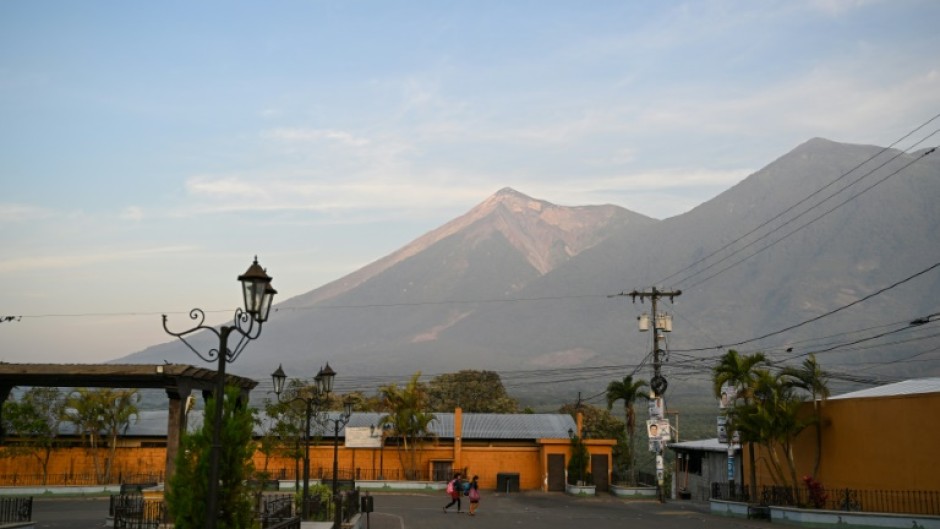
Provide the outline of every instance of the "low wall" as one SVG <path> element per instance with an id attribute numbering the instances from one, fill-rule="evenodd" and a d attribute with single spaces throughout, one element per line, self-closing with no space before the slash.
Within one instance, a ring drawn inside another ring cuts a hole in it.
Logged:
<path id="1" fill-rule="evenodd" d="M 776 507 L 770 506 L 771 521 L 781 523 L 815 527 L 837 526 L 841 529 L 856 527 L 907 528 L 928 529 L 940 529 L 940 517 L 879 513 L 852 512 Z"/>
<path id="2" fill-rule="evenodd" d="M 0 487 L 0 495 L 5 496 L 31 496 L 54 495 L 94 495 L 98 496 L 116 494 L 120 493 L 120 484 L 112 484 L 110 485 L 72 486 L 44 486 L 22 487 Z"/>
<path id="3" fill-rule="evenodd" d="M 840 529 L 865 528 L 877 527 L 882 528 L 891 528 L 940 529 L 940 517 L 935 516 L 839 511 L 770 506 L 768 508 L 771 522 L 776 523 L 818 528 L 833 527 Z M 744 518 L 748 517 L 754 507 L 746 503 L 717 500 L 710 500 L 710 510 L 712 514 Z"/>
<path id="4" fill-rule="evenodd" d="M 612 485 L 610 487 L 610 492 L 615 496 L 622 498 L 644 498 L 642 499 L 655 498 L 658 496 L 658 489 L 655 487 L 628 486 Z"/>

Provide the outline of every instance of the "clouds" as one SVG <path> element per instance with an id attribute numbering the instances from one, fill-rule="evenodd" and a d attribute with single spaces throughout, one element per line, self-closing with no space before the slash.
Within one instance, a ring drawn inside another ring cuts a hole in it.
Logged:
<path id="1" fill-rule="evenodd" d="M 96 2 L 51 10 L 25 2 L 0 2 L 0 224 L 5 242 L 0 288 L 8 305 L 54 314 L 97 298 L 100 308 L 178 302 L 169 282 L 200 304 L 219 305 L 230 290 L 219 269 L 242 270 L 242 261 L 259 252 L 278 274 L 278 288 L 286 297 L 313 289 L 380 257 L 461 214 L 504 186 L 563 205 L 610 203 L 661 219 L 697 206 L 811 137 L 886 145 L 940 110 L 939 3 L 915 0 L 905 3 L 833 0 L 732 3 L 719 1 L 642 4 L 602 0 L 588 4 L 528 3 L 348 5 L 287 1 L 276 6 L 231 8 L 211 0 L 196 7 L 180 4 L 119 8 Z M 91 291 L 102 272 L 115 287 L 107 297 Z"/>

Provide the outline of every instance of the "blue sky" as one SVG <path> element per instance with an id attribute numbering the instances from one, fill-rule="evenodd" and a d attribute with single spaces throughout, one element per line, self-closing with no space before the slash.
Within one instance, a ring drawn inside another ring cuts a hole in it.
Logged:
<path id="1" fill-rule="evenodd" d="M 505 186 L 562 205 L 613 203 L 656 218 L 672 217 L 708 200 L 813 136 L 845 142 L 887 145 L 940 111 L 940 1 L 631 2 L 627 1 L 319 2 L 85 2 L 8 0 L 0 3 L 0 150 L 1 316 L 23 316 L 20 321 L 0 323 L 0 361 L 91 362 L 114 358 L 166 340 L 158 315 L 202 307 L 227 319 L 239 302 L 236 279 L 256 253 L 274 278 L 282 299 L 308 291 L 373 261 L 461 214 Z"/>

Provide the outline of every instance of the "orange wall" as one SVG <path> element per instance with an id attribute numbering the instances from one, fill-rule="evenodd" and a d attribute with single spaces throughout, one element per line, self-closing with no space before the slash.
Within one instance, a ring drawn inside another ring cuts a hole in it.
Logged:
<path id="1" fill-rule="evenodd" d="M 165 464 L 165 448 L 138 448 L 118 448 L 115 454 L 115 462 L 112 469 L 112 474 L 116 479 L 118 474 L 125 475 L 163 473 Z M 49 461 L 48 475 L 93 475 L 94 471 L 93 459 L 89 450 L 79 447 L 56 449 Z M 0 458 L 0 476 L 42 476 L 42 467 L 33 455 L 20 455 L 22 456 Z M 103 472 L 105 460 L 109 452 L 103 448 L 98 455 L 99 468 Z"/>
<path id="2" fill-rule="evenodd" d="M 520 488 L 526 490 L 542 490 L 547 484 L 547 454 L 562 453 L 569 459 L 570 443 L 566 440 L 544 440 L 541 445 L 513 446 L 463 446 L 460 460 L 470 476 L 479 475 L 481 488 L 495 489 L 498 473 L 519 473 Z M 381 462 L 386 470 L 402 469 L 398 451 L 394 446 L 383 449 L 348 449 L 340 445 L 338 452 L 339 468 L 344 469 L 362 468 L 363 476 L 369 476 L 373 468 L 378 469 Z M 114 475 L 163 473 L 165 461 L 165 448 L 117 448 Z M 92 459 L 87 448 L 74 447 L 56 450 L 50 462 L 49 474 L 92 474 Z M 41 468 L 33 456 L 19 456 L 11 458 L 0 458 L 0 475 L 7 476 L 41 475 Z M 419 450 L 419 467 L 430 473 L 432 461 L 457 461 L 452 444 L 429 443 Z M 333 464 L 333 446 L 328 444 L 311 447 L 310 460 L 311 475 L 318 475 L 319 469 L 330 474 Z M 289 458 L 275 456 L 267 459 L 267 470 L 273 474 L 283 467 L 291 477 L 296 463 Z M 610 455 L 612 441 L 589 441 L 589 453 Z M 257 470 L 265 469 L 265 456 L 258 451 L 253 458 Z M 107 451 L 99 451 L 99 464 L 103 466 Z"/>
<path id="3" fill-rule="evenodd" d="M 848 488 L 890 490 L 940 490 L 940 477 L 937 448 L 940 444 L 940 393 L 918 395 L 830 400 L 823 404 L 823 435 L 822 456 L 818 480 L 827 488 Z M 816 427 L 810 426 L 798 437 L 794 452 L 799 478 L 811 474 L 816 451 Z M 758 484 L 771 484 L 770 476 L 759 461 Z M 803 411 L 811 413 L 811 404 L 806 404 Z M 760 449 L 755 454 L 762 457 Z"/>

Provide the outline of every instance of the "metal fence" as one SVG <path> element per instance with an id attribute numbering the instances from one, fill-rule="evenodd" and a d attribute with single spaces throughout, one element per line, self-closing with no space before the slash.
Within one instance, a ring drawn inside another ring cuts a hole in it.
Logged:
<path id="1" fill-rule="evenodd" d="M 166 508 L 163 500 L 153 499 L 147 499 L 138 494 L 128 494 L 124 495 L 112 496 L 110 509 L 113 517 L 115 529 L 157 529 L 167 522 Z"/>
<path id="2" fill-rule="evenodd" d="M 33 501 L 32 497 L 26 497 L 24 498 L 0 498 L 0 524 L 23 522 L 31 522 L 32 506 Z"/>
<path id="3" fill-rule="evenodd" d="M 727 482 L 713 482 L 711 485 L 711 499 L 715 499 L 731 501 L 750 502 L 750 488 L 746 485 L 737 483 L 731 488 Z"/>
<path id="4" fill-rule="evenodd" d="M 812 492 L 807 488 L 797 488 L 774 486 L 760 487 L 758 503 L 764 506 L 784 506 L 854 512 L 909 514 L 940 516 L 940 491 L 886 490 L 851 489 L 847 488 L 831 489 L 819 488 Z M 712 499 L 717 499 L 749 502 L 747 487 L 736 486 L 734 491 L 730 491 L 727 484 L 712 483 Z"/>
<path id="5" fill-rule="evenodd" d="M 45 476 L 41 474 L 25 474 L 13 473 L 11 474 L 0 474 L 0 486 L 87 486 L 103 484 L 94 473 L 81 473 L 49 474 Z M 163 472 L 145 474 L 118 474 L 111 484 L 140 483 L 153 483 L 162 482 L 164 478 Z"/>
<path id="6" fill-rule="evenodd" d="M 398 468 L 383 469 L 367 467 L 353 468 L 338 468 L 337 481 L 372 480 L 411 481 L 446 481 L 447 478 L 436 480 L 429 469 L 422 469 L 411 471 Z M 286 481 L 303 479 L 303 471 L 288 467 L 279 467 L 277 468 L 269 469 L 266 475 L 269 479 L 274 479 Z M 332 468 L 320 467 L 310 469 L 310 479 L 317 480 L 327 483 L 332 481 Z"/>

